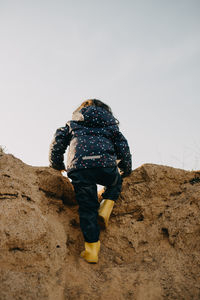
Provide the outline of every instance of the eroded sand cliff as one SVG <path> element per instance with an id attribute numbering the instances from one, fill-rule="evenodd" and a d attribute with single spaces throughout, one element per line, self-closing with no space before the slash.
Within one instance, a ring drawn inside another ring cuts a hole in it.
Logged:
<path id="1" fill-rule="evenodd" d="M 110 221 L 110 225 L 107 231 L 101 232 L 101 250 L 98 265 L 92 265 L 85 262 L 79 255 L 84 243 L 79 227 L 79 220 L 73 190 L 70 182 L 57 171 L 50 168 L 30 167 L 11 155 L 0 153 L 0 300 L 34 300 L 38 299 L 59 300 L 69 300 L 87 299 L 100 300 L 113 299 L 117 300 L 126 299 L 147 300 L 164 299 L 200 299 L 200 172 L 191 172 L 164 166 L 147 164 L 133 171 L 131 175 L 124 180 L 122 193 L 119 200 L 115 206 Z"/>

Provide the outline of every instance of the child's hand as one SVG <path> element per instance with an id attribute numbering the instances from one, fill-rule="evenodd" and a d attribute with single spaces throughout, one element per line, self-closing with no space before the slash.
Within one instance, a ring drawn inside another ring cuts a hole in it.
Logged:
<path id="1" fill-rule="evenodd" d="M 67 174 L 67 173 L 66 169 L 62 170 L 61 171 L 62 176 L 67 177 L 68 177 Z"/>
<path id="2" fill-rule="evenodd" d="M 123 171 L 121 174 L 121 177 L 124 178 L 130 175 L 131 173 L 131 171 L 125 172 L 127 171 Z"/>

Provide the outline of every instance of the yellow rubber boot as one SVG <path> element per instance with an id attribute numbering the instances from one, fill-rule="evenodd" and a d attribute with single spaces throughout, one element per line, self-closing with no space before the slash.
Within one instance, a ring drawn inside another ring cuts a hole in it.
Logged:
<path id="1" fill-rule="evenodd" d="M 87 262 L 92 263 L 97 263 L 98 261 L 98 256 L 100 249 L 100 241 L 92 243 L 85 242 L 85 250 L 81 252 L 81 257 L 85 259 Z"/>
<path id="2" fill-rule="evenodd" d="M 108 227 L 108 222 L 115 202 L 112 200 L 106 199 L 101 202 L 100 207 L 98 213 L 98 221 L 101 228 L 104 229 Z"/>

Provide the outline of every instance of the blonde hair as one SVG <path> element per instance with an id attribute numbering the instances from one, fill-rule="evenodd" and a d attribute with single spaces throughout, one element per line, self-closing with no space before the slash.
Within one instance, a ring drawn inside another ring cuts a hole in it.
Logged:
<path id="1" fill-rule="evenodd" d="M 100 100 L 94 99 L 87 99 L 89 100 L 85 100 L 76 110 L 77 111 L 81 110 L 84 107 L 90 106 L 94 106 L 101 107 L 105 109 L 110 113 L 112 114 L 112 111 L 110 107 L 106 104 Z"/>

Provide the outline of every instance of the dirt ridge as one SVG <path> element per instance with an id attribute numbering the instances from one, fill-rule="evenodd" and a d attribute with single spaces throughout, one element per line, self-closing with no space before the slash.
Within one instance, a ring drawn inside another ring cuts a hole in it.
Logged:
<path id="1" fill-rule="evenodd" d="M 27 165 L 12 155 L 0 152 L 0 300 L 29 300 L 43 299 L 54 300 L 89 299 L 100 300 L 113 299 L 117 300 L 128 299 L 144 300 L 167 299 L 200 299 L 200 171 L 188 171 L 160 165 L 146 164 L 134 170 L 128 178 L 124 179 L 122 193 L 113 211 L 108 230 L 101 233 L 101 250 L 98 265 L 87 264 L 79 255 L 83 247 L 83 239 L 79 226 L 78 212 L 71 183 L 57 171 L 47 167 L 35 167 Z"/>

